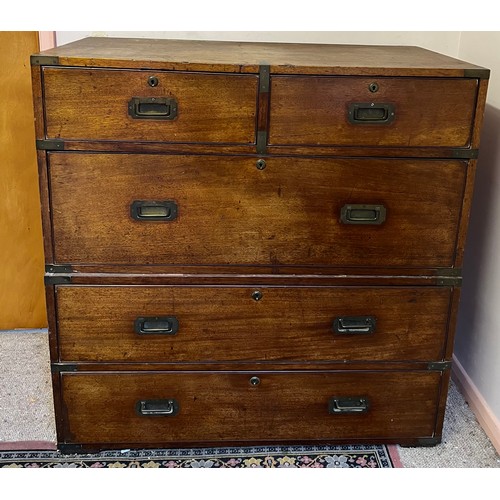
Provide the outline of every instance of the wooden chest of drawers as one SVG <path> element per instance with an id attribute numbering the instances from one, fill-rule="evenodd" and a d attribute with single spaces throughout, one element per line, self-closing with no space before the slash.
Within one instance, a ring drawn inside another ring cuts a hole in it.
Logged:
<path id="1" fill-rule="evenodd" d="M 62 450 L 227 444 L 372 442 L 428 445 L 440 442 L 448 386 L 461 278 L 461 269 L 489 70 L 417 48 L 243 43 L 89 38 L 32 57 L 33 81 L 46 262 L 45 276 L 58 439 Z"/>

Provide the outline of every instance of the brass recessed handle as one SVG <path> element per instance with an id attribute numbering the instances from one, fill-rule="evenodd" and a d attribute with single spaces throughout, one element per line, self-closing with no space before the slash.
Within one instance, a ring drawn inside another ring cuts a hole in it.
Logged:
<path id="1" fill-rule="evenodd" d="M 134 200 L 130 207 L 130 214 L 133 219 L 141 221 L 163 221 L 167 222 L 177 219 L 178 209 L 176 202 L 170 200 L 162 201 L 158 201 L 154 200 L 152 201 Z"/>
<path id="2" fill-rule="evenodd" d="M 178 104 L 175 98 L 155 97 L 133 97 L 128 104 L 128 113 L 131 118 L 136 119 L 169 120 L 173 120 L 177 117 L 178 111 Z M 154 80 L 149 80 L 149 84 L 154 83 Z"/>
<path id="3" fill-rule="evenodd" d="M 364 397 L 334 397 L 329 400 L 329 404 L 328 408 L 330 414 L 357 414 L 366 413 L 369 408 L 369 402 L 368 398 Z"/>
<path id="4" fill-rule="evenodd" d="M 390 124 L 395 118 L 395 105 L 391 103 L 378 103 L 373 102 L 369 103 L 351 103 L 348 107 L 348 119 L 350 123 L 355 125 L 362 124 Z M 370 87 L 371 92 L 375 92 L 379 89 L 377 86 L 375 91 Z"/>
<path id="5" fill-rule="evenodd" d="M 364 316 L 360 317 L 348 316 L 343 317 L 338 317 L 334 319 L 332 327 L 334 333 L 345 335 L 349 335 L 370 334 L 375 332 L 376 324 L 376 318 L 372 316 Z"/>
<path id="6" fill-rule="evenodd" d="M 379 225 L 385 222 L 387 213 L 386 207 L 382 205 L 348 204 L 343 206 L 341 209 L 340 219 L 343 224 L 356 224 L 375 225 Z"/>
<path id="7" fill-rule="evenodd" d="M 140 335 L 176 335 L 179 329 L 179 322 L 177 318 L 172 316 L 167 317 L 138 317 L 134 322 L 134 331 Z"/>
<path id="8" fill-rule="evenodd" d="M 137 402 L 135 407 L 138 414 L 142 416 L 174 416 L 178 414 L 179 410 L 179 403 L 174 399 L 157 399 L 155 400 L 141 400 Z"/>

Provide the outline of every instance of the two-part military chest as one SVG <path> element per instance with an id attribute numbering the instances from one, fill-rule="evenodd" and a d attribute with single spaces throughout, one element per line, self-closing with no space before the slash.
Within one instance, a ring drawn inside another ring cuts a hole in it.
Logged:
<path id="1" fill-rule="evenodd" d="M 435 444 L 441 439 L 461 279 L 461 268 L 489 70 L 414 47 L 349 46 L 89 38 L 32 57 L 33 81 L 46 263 L 45 275 L 58 440 L 60 449 L 183 446 L 187 444 L 365 443 Z"/>

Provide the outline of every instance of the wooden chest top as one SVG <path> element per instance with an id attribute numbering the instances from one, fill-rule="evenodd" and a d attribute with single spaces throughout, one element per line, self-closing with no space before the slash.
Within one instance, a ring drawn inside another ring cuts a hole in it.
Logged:
<path id="1" fill-rule="evenodd" d="M 260 65 L 269 65 L 271 73 L 292 74 L 356 75 L 370 75 L 487 78 L 490 70 L 418 47 L 406 46 L 382 46 L 241 42 L 177 40 L 90 37 L 32 56 L 32 63 L 44 64 L 52 58 L 52 63 L 64 66 L 76 66 L 146 68 L 154 69 L 246 73 L 258 73 Z"/>

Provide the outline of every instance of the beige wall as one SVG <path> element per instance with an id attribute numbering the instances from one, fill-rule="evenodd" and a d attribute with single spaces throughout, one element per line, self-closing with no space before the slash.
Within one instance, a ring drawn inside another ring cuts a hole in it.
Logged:
<path id="1" fill-rule="evenodd" d="M 500 421 L 500 221 L 500 59 L 498 55 L 500 44 L 500 32 L 462 32 L 458 57 L 492 69 L 488 93 L 471 217 L 464 264 L 464 278 L 456 344 L 456 355 L 459 360 L 495 415 Z"/>
<path id="2" fill-rule="evenodd" d="M 58 46 L 88 36 L 140 37 L 151 38 L 224 40 L 251 41 L 323 43 L 401 45 L 415 45 L 440 52 L 453 57 L 457 56 L 460 37 L 460 32 L 456 31 L 441 32 L 437 31 L 428 32 L 404 31 L 379 32 L 375 31 L 332 31 L 328 32 L 322 31 L 269 31 L 265 32 L 259 31 L 189 31 L 168 32 L 156 31 L 102 31 L 98 32 L 84 31 L 58 31 L 56 34 Z"/>
<path id="3" fill-rule="evenodd" d="M 30 64 L 30 55 L 38 50 L 38 32 L 0 32 L 0 93 L 1 97 L 0 116 L 0 309 L 0 330 L 24 328 L 38 328 L 46 326 L 46 319 L 43 284 L 43 254 L 34 125 Z"/>

